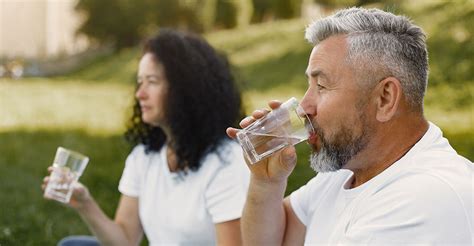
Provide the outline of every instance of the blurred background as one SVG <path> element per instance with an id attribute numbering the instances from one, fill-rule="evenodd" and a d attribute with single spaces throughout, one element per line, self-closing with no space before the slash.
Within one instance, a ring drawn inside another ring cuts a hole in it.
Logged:
<path id="1" fill-rule="evenodd" d="M 131 149 L 122 137 L 131 111 L 137 64 L 140 57 L 140 41 L 164 26 L 201 33 L 211 44 L 229 57 L 243 95 L 244 105 L 247 111 L 266 106 L 266 102 L 271 99 L 285 100 L 291 96 L 302 97 L 307 84 L 304 73 L 311 46 L 304 41 L 304 28 L 310 21 L 331 14 L 337 9 L 353 6 L 377 7 L 410 17 L 427 32 L 430 63 L 429 86 L 425 101 L 425 111 L 427 118 L 442 128 L 450 142 L 461 155 L 474 161 L 474 85 L 473 50 L 474 0 L 259 0 L 0 0 L 0 208 L 0 245 L 53 245 L 64 236 L 75 234 L 89 234 L 86 227 L 72 210 L 56 202 L 43 200 L 40 186 L 58 146 L 74 149 L 89 156 L 91 160 L 81 180 L 85 184 L 108 215 L 113 216 L 119 196 L 117 187 L 127 154 Z M 287 193 L 291 192 L 315 175 L 308 165 L 309 148 L 304 144 L 300 144 L 298 166 L 290 178 Z"/>

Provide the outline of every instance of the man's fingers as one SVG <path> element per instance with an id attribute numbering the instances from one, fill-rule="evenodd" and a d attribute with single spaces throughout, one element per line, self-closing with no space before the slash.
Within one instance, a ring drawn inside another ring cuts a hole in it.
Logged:
<path id="1" fill-rule="evenodd" d="M 259 109 L 261 110 L 256 110 L 252 113 L 252 117 L 255 119 L 257 119 L 261 118 L 270 112 L 269 110 L 265 109 Z"/>
<path id="2" fill-rule="evenodd" d="M 279 101 L 277 100 L 271 100 L 268 104 L 272 110 L 276 109 L 277 108 L 281 106 L 279 105 L 283 104 Z"/>
<path id="3" fill-rule="evenodd" d="M 249 116 L 245 118 L 238 124 L 243 128 L 244 128 L 254 122 L 256 120 L 251 116 Z"/>
<path id="4" fill-rule="evenodd" d="M 227 135 L 231 138 L 235 138 L 239 130 L 235 128 L 230 127 L 226 129 L 226 131 Z"/>
<path id="5" fill-rule="evenodd" d="M 271 111 L 267 109 L 258 109 L 260 110 L 256 110 L 250 115 L 252 116 L 248 116 L 240 121 L 239 126 L 240 124 L 240 127 L 244 128 L 248 126 L 257 120 L 263 117 Z M 232 138 L 235 138 L 237 133 L 240 130 L 233 128 L 227 128 L 226 131 L 227 135 Z M 281 101 L 273 100 L 268 103 L 271 108 L 273 109 L 277 108 L 281 105 Z"/>

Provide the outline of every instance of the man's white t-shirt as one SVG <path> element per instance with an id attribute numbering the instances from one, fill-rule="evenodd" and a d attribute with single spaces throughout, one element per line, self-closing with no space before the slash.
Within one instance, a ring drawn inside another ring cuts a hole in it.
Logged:
<path id="1" fill-rule="evenodd" d="M 139 217 L 150 245 L 212 245 L 216 244 L 215 224 L 240 218 L 245 201 L 249 182 L 249 171 L 244 161 L 242 151 L 239 145 L 231 141 L 226 141 L 218 150 L 219 154 L 213 153 L 205 157 L 199 170 L 195 172 L 189 171 L 186 176 L 170 171 L 167 163 L 166 146 L 162 147 L 160 151 L 146 154 L 144 145 L 138 145 L 127 158 L 125 168 L 119 186 L 119 190 L 122 194 L 139 198 Z"/>
<path id="2" fill-rule="evenodd" d="M 290 199 L 292 207 L 298 218 L 306 227 L 305 245 L 366 244 L 381 245 L 474 245 L 474 163 L 458 155 L 443 136 L 441 130 L 431 122 L 429 129 L 418 143 L 403 157 L 381 173 L 357 188 L 349 189 L 354 174 L 346 169 L 328 173 L 320 173 L 303 187 L 291 194 Z"/>

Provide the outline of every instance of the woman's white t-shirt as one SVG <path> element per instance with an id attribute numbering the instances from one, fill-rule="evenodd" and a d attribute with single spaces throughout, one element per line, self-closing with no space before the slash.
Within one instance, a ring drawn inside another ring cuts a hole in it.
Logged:
<path id="1" fill-rule="evenodd" d="M 216 244 L 215 224 L 240 218 L 246 198 L 250 173 L 244 161 L 242 151 L 239 145 L 231 141 L 227 141 L 219 147 L 217 153 L 208 154 L 203 160 L 202 165 L 197 172 L 190 171 L 185 175 L 170 171 L 167 162 L 166 152 L 167 146 L 163 146 L 160 151 L 145 153 L 145 147 L 141 145 L 136 146 L 126 160 L 126 165 L 119 184 L 119 190 L 122 194 L 139 198 L 139 217 L 145 233 L 151 245 L 211 245 Z"/>

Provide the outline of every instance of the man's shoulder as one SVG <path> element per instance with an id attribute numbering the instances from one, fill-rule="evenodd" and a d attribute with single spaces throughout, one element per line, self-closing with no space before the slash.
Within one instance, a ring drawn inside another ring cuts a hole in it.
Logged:
<path id="1" fill-rule="evenodd" d="M 473 221 L 473 212 L 472 208 L 473 204 L 472 182 L 463 177 L 457 177 L 461 180 L 454 181 L 430 172 L 426 173 L 415 171 L 403 173 L 403 174 L 367 194 L 358 202 L 354 211 L 354 219 L 359 225 L 366 226 L 377 224 L 384 228 L 388 228 L 395 225 L 406 229 L 410 228 L 423 234 L 438 230 L 440 233 L 444 230 L 438 227 L 442 225 L 453 228 L 463 228 L 462 232 L 458 229 L 457 232 L 465 235 L 469 235 L 471 229 L 469 228 Z"/>

